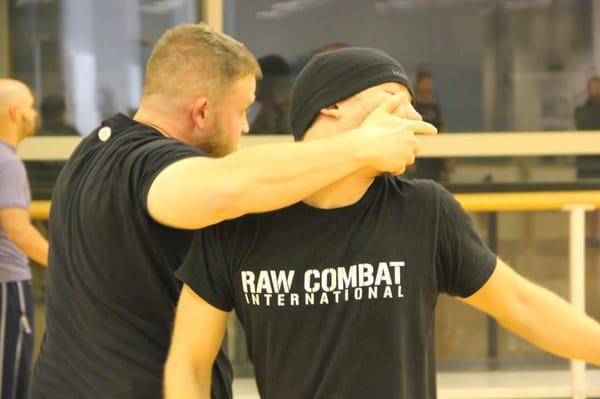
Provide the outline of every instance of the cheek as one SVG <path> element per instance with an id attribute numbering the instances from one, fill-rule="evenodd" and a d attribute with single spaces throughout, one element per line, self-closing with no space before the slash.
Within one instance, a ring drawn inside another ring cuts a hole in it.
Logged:
<path id="1" fill-rule="evenodd" d="M 245 122 L 245 118 L 246 117 L 235 114 L 236 115 L 231 115 L 228 119 L 227 125 L 228 133 L 233 134 L 238 134 L 243 128 Z"/>
<path id="2" fill-rule="evenodd" d="M 32 112 L 24 112 L 22 115 L 21 121 L 24 127 L 25 126 L 26 128 L 30 128 L 34 121 L 33 114 Z"/>

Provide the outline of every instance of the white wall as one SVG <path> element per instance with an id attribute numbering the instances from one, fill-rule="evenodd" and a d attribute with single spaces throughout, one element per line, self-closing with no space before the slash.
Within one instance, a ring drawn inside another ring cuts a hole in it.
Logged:
<path id="1" fill-rule="evenodd" d="M 194 22 L 196 17 L 195 0 L 186 0 L 171 2 L 166 6 L 159 1 L 119 0 L 62 0 L 62 32 L 65 90 L 65 95 L 69 111 L 69 118 L 83 134 L 87 134 L 99 124 L 102 119 L 116 112 L 126 113 L 137 108 L 141 94 L 145 64 L 155 42 L 166 29 L 180 22 Z"/>

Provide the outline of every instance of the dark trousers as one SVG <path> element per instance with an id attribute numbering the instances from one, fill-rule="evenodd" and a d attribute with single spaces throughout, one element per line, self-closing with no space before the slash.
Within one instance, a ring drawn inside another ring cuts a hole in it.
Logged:
<path id="1" fill-rule="evenodd" d="M 0 381 L 0 399 L 23 399 L 27 397 L 27 393 L 31 367 L 31 361 L 33 345 L 33 305 L 30 281 L 20 281 L 16 282 L 0 282 L 0 369 L 2 377 Z"/>

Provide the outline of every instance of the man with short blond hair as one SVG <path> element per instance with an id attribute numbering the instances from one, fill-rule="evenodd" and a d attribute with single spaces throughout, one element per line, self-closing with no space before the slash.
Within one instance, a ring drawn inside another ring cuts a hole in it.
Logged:
<path id="1" fill-rule="evenodd" d="M 259 146 L 235 152 L 242 134 L 249 132 L 245 112 L 253 102 L 256 80 L 260 75 L 255 58 L 239 42 L 202 24 L 176 26 L 160 39 L 150 58 L 142 101 L 133 120 L 121 114 L 111 117 L 84 139 L 67 162 L 55 186 L 50 221 L 51 252 L 47 286 L 47 331 L 33 375 L 31 398 L 79 398 L 150 399 L 162 397 L 162 370 L 167 353 L 175 306 L 181 286 L 172 273 L 186 255 L 193 233 L 189 231 L 248 213 L 269 211 L 289 205 L 357 170 L 370 169 L 381 172 L 402 173 L 420 148 L 413 133 L 435 134 L 435 127 L 418 120 L 401 119 L 382 106 L 360 127 L 344 134 L 344 140 L 333 138 L 307 143 L 290 143 Z M 231 398 L 231 369 L 222 349 L 212 372 L 212 398 Z M 388 102 L 401 110 L 398 115 L 417 117 L 406 97 L 396 96 Z"/>
<path id="2" fill-rule="evenodd" d="M 37 114 L 34 98 L 29 88 L 22 82 L 10 79 L 0 79 L 0 372 L 0 399 L 25 399 L 29 380 L 33 342 L 33 307 L 30 280 L 31 272 L 28 262 L 29 258 L 44 266 L 47 264 L 48 244 L 44 237 L 32 226 L 29 215 L 30 190 L 24 163 L 16 156 L 16 148 L 23 139 L 34 134 L 37 126 Z"/>
<path id="3" fill-rule="evenodd" d="M 247 50 L 243 44 L 229 36 L 218 34 L 212 30 L 209 26 L 200 24 L 184 24 L 168 31 L 158 40 L 147 63 L 145 82 L 143 92 L 144 98 L 156 94 L 180 97 L 185 93 L 191 93 L 217 87 L 243 77 L 250 72 L 258 79 L 262 78 L 261 70 L 255 57 Z M 197 79 L 198 70 L 203 70 L 204 76 L 210 76 L 210 79 Z"/>

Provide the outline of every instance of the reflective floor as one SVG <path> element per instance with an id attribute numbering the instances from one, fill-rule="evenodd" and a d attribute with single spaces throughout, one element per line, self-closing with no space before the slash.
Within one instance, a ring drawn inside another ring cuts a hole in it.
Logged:
<path id="1" fill-rule="evenodd" d="M 568 371 L 530 371 L 526 372 L 477 372 L 455 373 L 438 373 L 438 399 L 505 399 L 542 398 L 546 399 L 555 398 L 570 398 L 569 375 Z M 234 384 L 234 399 L 259 399 L 253 379 L 237 379 Z M 592 370 L 587 373 L 587 399 L 600 398 L 600 370 Z"/>

